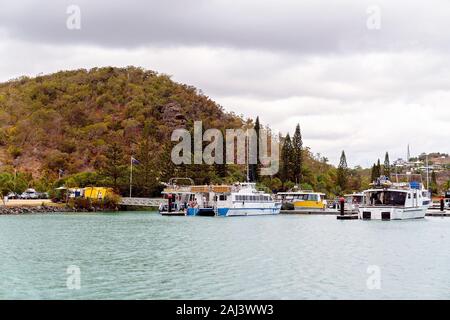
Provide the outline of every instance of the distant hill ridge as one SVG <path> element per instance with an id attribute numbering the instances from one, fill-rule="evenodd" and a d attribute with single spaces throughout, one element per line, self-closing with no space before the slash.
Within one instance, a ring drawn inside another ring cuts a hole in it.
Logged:
<path id="1" fill-rule="evenodd" d="M 4 167 L 8 166 L 40 176 L 45 173 L 56 176 L 61 168 L 67 174 L 93 170 L 98 166 L 109 143 L 114 140 L 119 143 L 126 154 L 134 153 L 138 142 L 146 127 L 154 140 L 159 142 L 157 148 L 170 140 L 170 135 L 174 128 L 190 126 L 196 120 L 202 120 L 205 127 L 226 128 L 234 128 L 242 126 L 244 120 L 234 114 L 225 112 L 223 108 L 193 87 L 172 81 L 169 76 L 135 67 L 119 68 L 108 67 L 85 70 L 63 71 L 33 78 L 23 77 L 0 84 L 0 165 Z"/>

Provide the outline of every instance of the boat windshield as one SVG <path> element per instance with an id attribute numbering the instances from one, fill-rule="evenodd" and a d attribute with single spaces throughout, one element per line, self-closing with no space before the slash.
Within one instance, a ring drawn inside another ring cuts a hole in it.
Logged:
<path id="1" fill-rule="evenodd" d="M 299 196 L 298 199 L 302 201 L 319 201 L 319 195 L 317 194 L 303 194 Z"/>
<path id="2" fill-rule="evenodd" d="M 345 199 L 347 203 L 352 204 L 361 204 L 363 200 L 363 196 L 359 195 L 358 196 L 354 195 L 350 196 L 347 196 Z"/>
<path id="3" fill-rule="evenodd" d="M 374 191 L 366 193 L 366 199 L 365 199 L 367 204 L 377 206 L 377 205 L 392 206 L 403 206 L 405 205 L 407 193 L 406 192 L 381 190 L 379 191 Z"/>

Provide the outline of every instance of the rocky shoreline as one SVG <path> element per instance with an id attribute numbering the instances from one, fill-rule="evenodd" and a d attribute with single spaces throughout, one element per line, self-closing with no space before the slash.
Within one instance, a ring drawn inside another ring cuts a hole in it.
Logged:
<path id="1" fill-rule="evenodd" d="M 49 206 L 14 206 L 10 207 L 0 206 L 0 215 L 12 215 L 33 214 L 56 213 L 82 212 L 86 212 L 88 210 L 81 210 L 68 207 L 64 206 L 65 207 Z"/>

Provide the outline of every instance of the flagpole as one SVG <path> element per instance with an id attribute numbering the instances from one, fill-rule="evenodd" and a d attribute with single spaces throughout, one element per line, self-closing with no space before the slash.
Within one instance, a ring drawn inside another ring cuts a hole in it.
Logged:
<path id="1" fill-rule="evenodd" d="M 130 179 L 129 194 L 130 199 L 132 196 L 132 183 L 133 167 L 133 158 L 131 155 L 130 162 Z"/>

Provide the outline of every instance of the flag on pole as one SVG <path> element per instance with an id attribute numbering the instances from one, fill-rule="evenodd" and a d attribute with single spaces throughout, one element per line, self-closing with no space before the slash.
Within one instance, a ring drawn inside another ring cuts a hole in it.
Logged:
<path id="1" fill-rule="evenodd" d="M 139 165 L 140 163 L 139 161 L 132 156 L 131 155 L 130 172 L 130 177 L 129 194 L 130 199 L 132 196 L 132 191 L 133 173 L 133 165 Z"/>
<path id="2" fill-rule="evenodd" d="M 136 159 L 137 158 L 131 157 L 131 161 L 133 165 L 139 165 L 140 163 L 141 162 Z"/>

